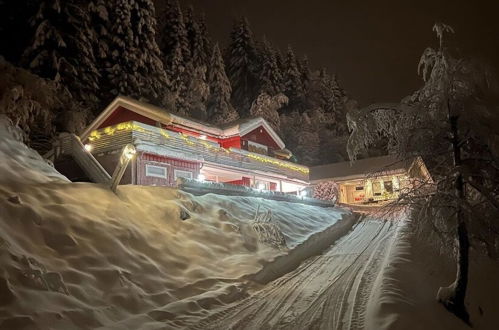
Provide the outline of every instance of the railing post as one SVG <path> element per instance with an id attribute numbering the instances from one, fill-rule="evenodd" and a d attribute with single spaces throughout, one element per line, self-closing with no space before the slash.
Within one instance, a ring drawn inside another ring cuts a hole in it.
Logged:
<path id="1" fill-rule="evenodd" d="M 116 192 L 117 185 L 119 184 L 130 161 L 132 160 L 136 153 L 135 147 L 131 144 L 127 144 L 123 149 L 118 163 L 113 173 L 111 180 L 110 187 L 113 192 Z"/>

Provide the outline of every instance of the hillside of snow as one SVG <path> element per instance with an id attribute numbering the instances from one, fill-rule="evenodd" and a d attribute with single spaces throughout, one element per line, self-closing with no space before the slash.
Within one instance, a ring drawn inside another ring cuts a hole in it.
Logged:
<path id="1" fill-rule="evenodd" d="M 447 286 L 455 280 L 456 265 L 453 259 L 452 252 L 434 237 L 422 237 L 418 232 L 428 232 L 428 228 L 421 228 L 429 225 L 429 221 L 418 224 L 407 218 L 398 222 L 397 231 L 389 252 L 386 256 L 383 270 L 378 277 L 367 308 L 367 329 L 378 330 L 395 330 L 399 329 L 416 330 L 438 329 L 443 330 L 463 330 L 471 328 L 444 308 L 436 299 L 438 288 Z M 473 329 L 481 329 L 494 330 L 499 328 L 499 262 L 479 253 L 472 247 L 470 251 L 470 260 L 469 281 L 466 299 L 466 306 L 469 313 Z"/>
<path id="2" fill-rule="evenodd" d="M 72 183 L 59 174 L 36 153 L 20 142 L 16 129 L 2 119 L 0 127 L 0 329 L 93 329 L 101 327 L 108 329 L 157 329 L 174 328 L 184 325 L 183 318 L 189 315 L 201 315 L 214 306 L 225 304 L 245 295 L 248 275 L 256 273 L 278 256 L 286 254 L 313 234 L 324 230 L 351 213 L 345 209 L 325 208 L 246 197 L 228 197 L 211 194 L 197 197 L 171 188 L 157 187 L 120 186 L 116 195 L 102 185 L 86 183 Z M 262 243 L 251 225 L 256 213 L 269 212 L 271 220 L 283 235 L 286 246 L 279 249 Z"/>

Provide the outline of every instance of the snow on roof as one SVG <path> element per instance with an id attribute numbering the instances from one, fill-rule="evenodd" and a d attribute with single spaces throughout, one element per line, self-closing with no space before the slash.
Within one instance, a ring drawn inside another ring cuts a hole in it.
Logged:
<path id="1" fill-rule="evenodd" d="M 417 157 L 412 157 L 408 159 L 401 159 L 393 155 L 389 155 L 387 156 L 376 157 L 357 160 L 352 163 L 350 161 L 323 165 L 312 167 L 310 169 L 310 180 L 315 181 L 332 180 L 339 181 L 361 179 L 371 176 L 389 173 L 391 174 L 408 172 L 415 161 Z"/>
<path id="2" fill-rule="evenodd" d="M 174 124 L 179 125 L 218 137 L 225 138 L 233 136 L 242 136 L 261 126 L 263 126 L 281 149 L 285 148 L 285 144 L 282 140 L 267 122 L 261 117 L 242 119 L 223 125 L 219 127 L 211 124 L 173 114 L 159 107 L 124 96 L 119 96 L 114 99 L 98 117 L 84 130 L 80 136 L 82 140 L 89 136 L 90 132 L 96 129 L 117 109 L 121 106 L 127 109 L 167 125 Z"/>

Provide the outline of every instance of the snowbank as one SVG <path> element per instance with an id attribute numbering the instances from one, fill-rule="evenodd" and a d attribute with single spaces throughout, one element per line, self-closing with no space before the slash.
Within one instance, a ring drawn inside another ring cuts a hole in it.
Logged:
<path id="1" fill-rule="evenodd" d="M 9 182 L 44 183 L 52 181 L 64 181 L 69 182 L 69 180 L 58 172 L 50 165 L 35 151 L 27 147 L 22 141 L 22 134 L 19 128 L 13 126 L 8 118 L 0 114 L 0 174 L 1 172 L 0 183 L 5 182 Z"/>
<path id="2" fill-rule="evenodd" d="M 0 329 L 32 328 L 49 329 L 103 328 L 110 329 L 160 329 L 182 326 L 188 314 L 202 315 L 215 305 L 225 304 L 246 294 L 244 278 L 261 270 L 263 266 L 289 251 L 275 249 L 260 243 L 248 228 L 256 213 L 271 210 L 272 221 L 278 226 L 286 241 L 287 248 L 292 249 L 305 241 L 308 237 L 333 225 L 349 212 L 343 209 L 321 208 L 299 204 L 265 200 L 260 198 L 208 195 L 197 197 L 171 188 L 153 187 L 120 186 L 116 195 L 101 185 L 85 183 L 69 183 L 33 151 L 27 148 L 12 136 L 12 130 L 4 126 L 0 132 L 0 289 Z"/>
<path id="3" fill-rule="evenodd" d="M 416 237 L 413 223 L 409 220 L 399 221 L 399 226 L 390 250 L 385 260 L 384 269 L 377 278 L 374 290 L 369 300 L 366 318 L 367 329 L 397 329 L 418 330 L 434 329 L 449 330 L 470 329 L 466 324 L 447 311 L 435 298 L 439 287 L 448 285 L 454 280 L 456 266 L 450 256 L 439 254 L 436 248 L 425 244 L 425 240 Z M 499 263 L 483 256 L 478 255 L 475 251 L 471 250 L 470 263 L 470 279 L 466 302 L 474 329 L 496 329 L 499 321 L 499 285 L 497 281 L 499 277 Z"/>

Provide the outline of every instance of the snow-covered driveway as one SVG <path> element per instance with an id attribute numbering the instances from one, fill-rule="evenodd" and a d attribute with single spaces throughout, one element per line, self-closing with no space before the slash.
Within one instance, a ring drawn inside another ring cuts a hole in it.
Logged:
<path id="1" fill-rule="evenodd" d="M 358 223 L 353 230 L 340 240 L 322 255 L 309 259 L 294 271 L 266 285 L 260 290 L 243 300 L 227 306 L 199 322 L 194 328 L 200 329 L 364 329 L 364 318 L 366 306 L 376 277 L 381 268 L 382 262 L 392 240 L 396 225 L 393 221 L 385 221 L 374 219 L 368 217 Z"/>

